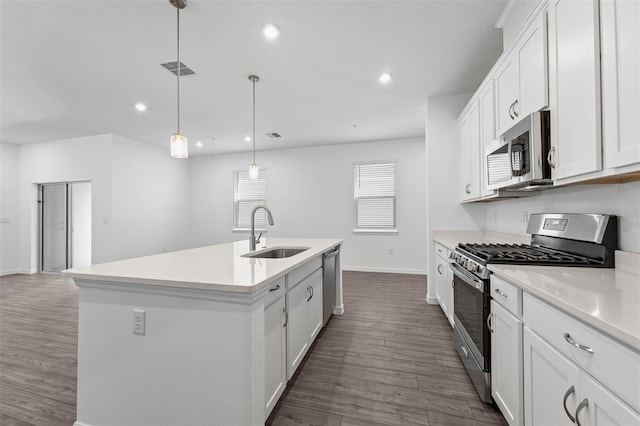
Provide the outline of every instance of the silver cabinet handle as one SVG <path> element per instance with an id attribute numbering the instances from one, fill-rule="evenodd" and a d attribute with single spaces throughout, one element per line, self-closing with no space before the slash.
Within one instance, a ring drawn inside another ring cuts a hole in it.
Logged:
<path id="1" fill-rule="evenodd" d="M 555 150 L 555 146 L 552 146 L 547 156 L 547 161 L 551 168 L 555 168 L 555 163 L 552 159 L 553 154 Z"/>
<path id="2" fill-rule="evenodd" d="M 579 415 L 581 411 L 582 410 L 586 407 L 588 407 L 588 398 L 583 399 L 576 409 L 575 421 L 577 425 L 577 426 L 581 426 L 580 420 L 579 419 Z"/>
<path id="3" fill-rule="evenodd" d="M 567 400 L 571 394 L 575 393 L 575 387 L 572 385 L 566 392 L 563 399 L 563 407 L 566 414 L 568 416 L 572 423 L 575 423 L 576 419 L 569 411 L 566 404 Z"/>
<path id="4" fill-rule="evenodd" d="M 488 329 L 492 334 L 494 331 L 492 325 L 492 318 L 494 314 L 495 313 L 490 313 L 488 316 L 486 321 Z"/>
<path id="5" fill-rule="evenodd" d="M 438 264 L 437 268 L 437 272 L 441 275 L 442 275 L 442 271 L 441 269 L 442 265 L 440 264 Z"/>
<path id="6" fill-rule="evenodd" d="M 315 292 L 312 286 L 310 286 L 311 292 L 311 298 L 313 298 L 315 293 Z"/>
<path id="7" fill-rule="evenodd" d="M 592 348 L 588 346 L 582 345 L 578 343 L 571 337 L 569 333 L 565 333 L 563 334 L 565 341 L 566 341 L 577 348 L 587 352 L 589 353 L 593 353 L 594 352 Z"/>
<path id="8" fill-rule="evenodd" d="M 279 290 L 280 288 L 279 284 L 274 287 L 270 289 L 269 288 L 269 292 L 271 292 Z"/>
<path id="9" fill-rule="evenodd" d="M 513 113 L 516 118 L 519 116 L 516 110 L 516 105 L 518 105 L 518 100 L 516 99 L 513 104 Z"/>
<path id="10" fill-rule="evenodd" d="M 512 109 L 514 105 L 513 103 L 512 103 L 509 108 L 509 115 L 512 120 L 514 119 L 514 116 L 512 114 Z"/>
<path id="11" fill-rule="evenodd" d="M 283 328 L 287 326 L 288 322 L 288 311 L 287 313 L 286 308 L 283 308 L 283 312 L 285 317 L 285 322 L 284 320 Z"/>
<path id="12" fill-rule="evenodd" d="M 501 296 L 505 298 L 508 298 L 508 295 L 500 290 L 501 289 L 495 289 L 495 293 L 496 293 Z"/>
<path id="13" fill-rule="evenodd" d="M 465 192 L 468 194 L 470 194 L 470 183 L 469 183 L 465 185 Z"/>
<path id="14" fill-rule="evenodd" d="M 461 348 L 466 358 L 470 357 L 469 356 L 468 350 L 466 349 L 464 345 L 461 345 Z"/>
<path id="15" fill-rule="evenodd" d="M 312 299 L 314 294 L 313 289 L 310 285 L 309 287 L 308 285 L 307 290 L 309 290 L 309 298 L 307 299 L 307 303 L 308 302 Z"/>

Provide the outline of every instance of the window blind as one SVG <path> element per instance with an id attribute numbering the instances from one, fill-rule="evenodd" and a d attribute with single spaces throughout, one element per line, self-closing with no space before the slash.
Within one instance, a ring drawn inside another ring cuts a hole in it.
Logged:
<path id="1" fill-rule="evenodd" d="M 396 217 L 396 162 L 381 162 L 377 163 L 354 164 L 354 198 L 355 220 L 355 230 L 382 231 L 397 230 Z"/>
<path id="2" fill-rule="evenodd" d="M 249 179 L 249 175 L 248 171 L 234 171 L 234 202 L 233 215 L 234 221 L 233 223 L 234 229 L 239 229 L 250 228 L 251 218 L 251 213 L 254 207 L 266 204 L 266 169 L 260 169 L 258 179 Z M 264 210 L 256 211 L 255 224 L 256 228 L 265 228 L 266 224 L 266 216 Z"/>

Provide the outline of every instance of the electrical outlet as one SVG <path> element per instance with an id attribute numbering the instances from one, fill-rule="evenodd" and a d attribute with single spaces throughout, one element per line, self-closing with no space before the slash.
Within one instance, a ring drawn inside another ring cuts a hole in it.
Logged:
<path id="1" fill-rule="evenodd" d="M 146 326 L 145 321 L 145 310 L 141 309 L 133 309 L 133 333 L 136 334 L 145 335 L 145 330 Z"/>

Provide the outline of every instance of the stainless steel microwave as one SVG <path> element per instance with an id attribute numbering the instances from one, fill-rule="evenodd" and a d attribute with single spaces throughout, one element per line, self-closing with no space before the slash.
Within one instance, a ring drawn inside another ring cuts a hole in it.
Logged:
<path id="1" fill-rule="evenodd" d="M 520 121 L 487 147 L 485 152 L 487 189 L 491 190 L 502 189 L 533 189 L 541 185 L 551 184 L 551 168 L 547 161 L 547 157 L 550 147 L 550 124 L 548 111 L 542 111 L 531 114 Z"/>

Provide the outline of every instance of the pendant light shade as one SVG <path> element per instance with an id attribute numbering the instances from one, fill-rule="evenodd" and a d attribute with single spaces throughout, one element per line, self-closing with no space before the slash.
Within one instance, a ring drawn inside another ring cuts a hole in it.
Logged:
<path id="1" fill-rule="evenodd" d="M 171 136 L 171 156 L 175 158 L 188 158 L 188 140 L 183 134 L 177 133 Z"/>
<path id="2" fill-rule="evenodd" d="M 187 0 L 168 0 L 177 10 L 177 130 L 175 134 L 171 136 L 170 144 L 171 148 L 171 156 L 174 158 L 188 158 L 188 138 L 180 133 L 180 87 L 181 67 L 182 65 L 180 59 L 180 9 L 186 8 Z"/>
<path id="3" fill-rule="evenodd" d="M 258 179 L 259 175 L 259 168 L 255 160 L 255 139 L 256 141 L 255 134 L 255 84 L 259 81 L 259 77 L 256 75 L 249 75 L 249 80 L 252 81 L 253 89 L 253 131 L 252 135 L 253 147 L 253 161 L 249 168 L 249 179 Z"/>

